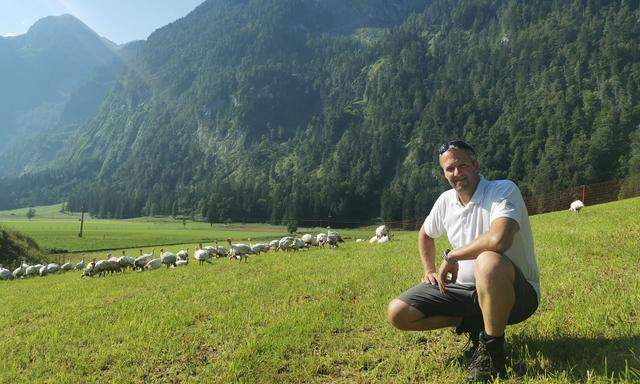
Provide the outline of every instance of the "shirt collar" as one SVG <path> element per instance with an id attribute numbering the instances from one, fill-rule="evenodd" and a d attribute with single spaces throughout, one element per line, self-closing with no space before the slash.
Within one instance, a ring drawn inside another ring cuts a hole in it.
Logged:
<path id="1" fill-rule="evenodd" d="M 469 202 L 468 205 L 481 203 L 482 199 L 483 199 L 486 186 L 487 182 L 482 175 L 480 175 L 480 179 L 476 189 L 473 196 L 472 197 Z"/>

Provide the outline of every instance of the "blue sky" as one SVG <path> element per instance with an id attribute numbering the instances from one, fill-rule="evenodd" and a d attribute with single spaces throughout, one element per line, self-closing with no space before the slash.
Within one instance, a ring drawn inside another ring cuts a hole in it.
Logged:
<path id="1" fill-rule="evenodd" d="M 114 42 L 120 44 L 134 40 L 146 39 L 155 30 L 186 15 L 205 0 L 0 0 L 0 35 L 5 36 L 25 33 L 38 19 L 48 16 L 69 13 L 81 20 L 100 35 L 105 37 Z"/>

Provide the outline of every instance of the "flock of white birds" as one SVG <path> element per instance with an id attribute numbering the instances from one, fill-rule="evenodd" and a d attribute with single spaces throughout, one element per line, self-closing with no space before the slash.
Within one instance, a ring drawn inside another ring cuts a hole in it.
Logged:
<path id="1" fill-rule="evenodd" d="M 13 271 L 8 270 L 0 265 L 0 280 L 11 280 L 71 271 L 82 271 L 82 277 L 104 276 L 108 274 L 120 273 L 128 269 L 139 271 L 154 270 L 163 266 L 170 267 L 177 267 L 189 265 L 189 249 L 179 251 L 175 254 L 161 249 L 159 257 L 155 257 L 155 249 L 145 255 L 141 249 L 138 257 L 127 256 L 123 250 L 121 256 L 116 257 L 109 253 L 106 259 L 99 260 L 95 259 L 88 263 L 83 260 L 78 262 L 74 265 L 69 261 L 61 265 L 54 263 L 49 263 L 30 265 L 23 263 Z M 252 244 L 249 238 L 249 244 L 233 243 L 227 238 L 228 248 L 217 244 L 203 247 L 201 243 L 194 252 L 193 257 L 201 265 L 215 258 L 228 258 L 246 262 L 250 256 L 270 251 L 296 251 L 313 247 L 324 247 L 337 248 L 344 240 L 337 232 L 330 230 L 325 233 L 320 233 L 316 235 L 305 234 L 298 238 L 287 236 L 264 243 Z M 382 225 L 376 229 L 375 236 L 370 239 L 370 243 L 384 243 L 390 241 L 390 232 L 386 226 Z M 363 238 L 355 241 L 362 242 Z"/>

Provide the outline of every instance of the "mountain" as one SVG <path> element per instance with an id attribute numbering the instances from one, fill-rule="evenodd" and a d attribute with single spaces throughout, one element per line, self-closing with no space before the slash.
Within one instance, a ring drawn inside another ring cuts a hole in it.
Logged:
<path id="1" fill-rule="evenodd" d="M 0 169 L 0 174 L 17 174 L 27 171 L 32 167 L 42 167 L 50 160 L 55 158 L 72 133 L 96 112 L 117 74 L 120 64 L 116 45 L 99 36 L 79 20 L 70 15 L 43 18 L 37 22 L 23 35 L 12 37 L 0 37 L 0 94 L 0 161 L 3 165 Z"/>
<path id="2" fill-rule="evenodd" d="M 130 61 L 94 116 L 81 129 L 52 168 L 0 184 L 0 204 L 8 205 L 65 197 L 71 209 L 85 208 L 102 217 L 128 217 L 143 214 L 194 214 L 215 221 L 233 220 L 300 221 L 305 224 L 323 223 L 329 216 L 334 223 L 355 224 L 376 218 L 411 221 L 423 219 L 440 192 L 447 188 L 437 163 L 436 148 L 447 139 L 463 138 L 475 145 L 486 178 L 511 178 L 529 195 L 640 173 L 640 29 L 636 2 L 597 1 L 562 3 L 527 3 L 518 1 L 246 0 L 208 0 L 185 17 L 162 28 L 131 48 Z"/>
<path id="3" fill-rule="evenodd" d="M 329 139 L 327 150 L 313 154 L 317 166 L 324 153 L 328 156 L 343 130 L 349 129 L 336 120 L 356 121 L 342 110 L 362 97 L 363 71 L 375 57 L 376 41 L 411 13 L 425 8 L 426 1 L 271 1 L 207 1 L 184 18 L 154 32 L 141 49 L 139 60 L 123 77 L 70 151 L 69 162 L 99 164 L 95 177 L 111 191 L 127 191 L 127 204 L 113 211 L 97 208 L 96 214 L 120 216 L 130 212 L 169 213 L 195 207 L 200 214 L 205 204 L 201 200 L 207 190 L 227 203 L 219 215 L 278 220 L 285 212 L 271 212 L 268 200 L 273 199 L 269 177 L 277 163 L 292 155 L 304 135 L 314 134 Z M 94 184 L 79 191 L 95 190 L 97 194 L 113 196 Z M 332 127 L 316 127 L 325 117 L 336 121 Z M 246 203 L 246 210 L 238 209 L 241 200 Z M 174 200 L 174 194 L 183 195 L 179 202 Z M 149 200 L 149 194 L 156 196 L 158 201 Z M 250 195 L 245 194 L 245 187 L 252 190 Z M 353 89 L 349 83 L 358 80 Z"/>

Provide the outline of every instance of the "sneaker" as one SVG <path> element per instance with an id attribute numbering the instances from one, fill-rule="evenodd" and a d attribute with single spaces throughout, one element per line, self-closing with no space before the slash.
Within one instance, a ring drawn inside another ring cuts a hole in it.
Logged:
<path id="1" fill-rule="evenodd" d="M 480 338 L 471 362 L 469 366 L 467 380 L 470 382 L 487 382 L 494 379 L 499 376 L 504 375 L 505 371 L 505 357 L 504 342 L 492 342 L 491 345 Z"/>
<path id="2" fill-rule="evenodd" d="M 467 333 L 468 339 L 463 350 L 463 358 L 466 360 L 470 360 L 474 355 L 477 348 L 479 344 L 479 333 L 475 332 L 469 332 Z"/>
<path id="3" fill-rule="evenodd" d="M 455 333 L 459 335 L 466 334 L 468 338 L 468 340 L 463 349 L 463 359 L 468 360 L 472 358 L 478 345 L 479 335 L 483 329 L 482 322 L 475 321 L 475 319 L 469 319 L 465 318 L 461 324 L 455 329 Z"/>

